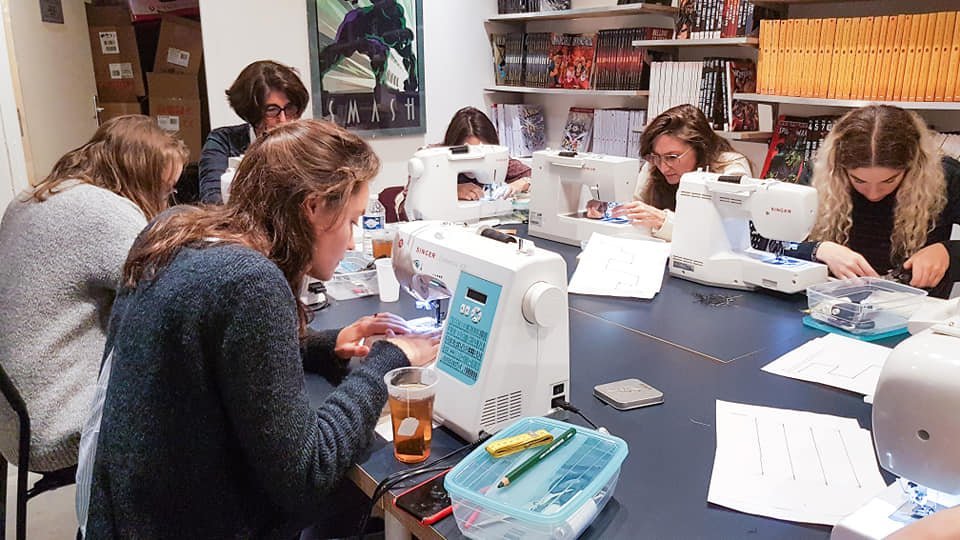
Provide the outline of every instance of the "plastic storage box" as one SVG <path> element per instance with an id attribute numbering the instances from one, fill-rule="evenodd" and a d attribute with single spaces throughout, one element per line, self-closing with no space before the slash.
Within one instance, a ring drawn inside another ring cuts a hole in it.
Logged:
<path id="1" fill-rule="evenodd" d="M 807 289 L 808 303 L 811 317 L 815 319 L 854 334 L 865 335 L 885 333 L 904 328 L 913 312 L 921 306 L 928 292 L 892 281 L 871 277 L 861 277 L 834 281 L 812 286 Z"/>
<path id="2" fill-rule="evenodd" d="M 497 484 L 504 475 L 542 448 L 534 448 L 497 459 L 490 456 L 483 446 L 478 447 L 455 467 L 446 477 L 445 486 L 451 498 L 454 516 L 461 531 L 467 538 L 484 539 L 518 538 L 529 539 L 574 539 L 589 526 L 604 507 L 614 492 L 622 463 L 628 452 L 626 443 L 621 439 L 589 429 L 546 418 L 522 418 L 486 443 L 538 429 L 546 429 L 556 437 L 571 427 L 576 427 L 577 433 L 572 439 L 506 487 L 498 488 Z"/>

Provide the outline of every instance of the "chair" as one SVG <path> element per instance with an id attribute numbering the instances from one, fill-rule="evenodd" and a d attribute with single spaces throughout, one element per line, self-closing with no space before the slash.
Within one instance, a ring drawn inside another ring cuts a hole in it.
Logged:
<path id="1" fill-rule="evenodd" d="M 25 540 L 26 532 L 26 504 L 28 500 L 42 493 L 75 483 L 76 466 L 46 473 L 28 490 L 27 483 L 29 468 L 30 420 L 24 400 L 5 370 L 0 365 L 0 391 L 18 417 L 19 422 L 18 435 L 18 468 L 16 514 L 16 540 Z M 4 540 L 6 532 L 6 502 L 8 462 L 0 455 L 0 540 Z"/>
<path id="2" fill-rule="evenodd" d="M 387 223 L 394 223 L 406 219 L 406 215 L 398 215 L 396 200 L 400 193 L 404 190 L 404 186 L 395 186 L 386 188 L 379 193 L 378 198 L 379 202 L 384 206 L 386 212 L 385 215 Z"/>

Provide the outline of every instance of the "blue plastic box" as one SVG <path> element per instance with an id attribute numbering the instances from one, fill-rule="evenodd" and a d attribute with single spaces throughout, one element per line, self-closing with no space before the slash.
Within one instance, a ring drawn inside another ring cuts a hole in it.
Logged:
<path id="1" fill-rule="evenodd" d="M 614 492 L 622 463 L 628 453 L 627 444 L 621 439 L 589 429 L 546 418 L 531 417 L 520 419 L 488 442 L 539 429 L 546 429 L 556 437 L 572 426 L 578 430 L 573 438 L 507 487 L 497 488 L 498 481 L 508 472 L 542 448 L 534 448 L 495 460 L 485 449 L 486 444 L 477 448 L 456 466 L 445 478 L 445 485 L 453 505 L 453 512 L 461 532 L 468 538 L 572 539 L 577 537 L 589 526 L 604 507 Z"/>

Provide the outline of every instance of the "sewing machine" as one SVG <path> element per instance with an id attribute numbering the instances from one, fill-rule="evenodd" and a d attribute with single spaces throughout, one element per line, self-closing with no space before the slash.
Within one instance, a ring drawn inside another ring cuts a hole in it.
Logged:
<path id="1" fill-rule="evenodd" d="M 758 233 L 771 240 L 803 241 L 814 224 L 817 207 L 817 192 L 810 187 L 776 181 L 737 176 L 727 176 L 699 171 L 682 175 L 678 191 L 669 270 L 672 275 L 709 285 L 749 290 L 762 287 L 789 293 L 803 292 L 807 287 L 827 280 L 827 269 L 824 265 L 756 250 L 751 247 L 749 225 L 751 219 Z"/>
<path id="2" fill-rule="evenodd" d="M 567 400 L 569 393 L 569 337 L 565 263 L 559 255 L 536 247 L 531 243 L 488 228 L 481 231 L 447 223 L 423 221 L 401 224 L 395 243 L 393 261 L 395 273 L 403 288 L 419 302 L 432 302 L 449 298 L 449 314 L 444 322 L 444 331 L 435 368 L 439 376 L 434 412 L 436 418 L 466 440 L 476 441 L 481 431 L 493 433 L 522 416 L 542 416 L 552 408 L 551 401 L 556 398 Z"/>
<path id="3" fill-rule="evenodd" d="M 230 189 L 237 169 L 244 155 L 240 156 L 236 156 L 228 157 L 228 167 L 221 176 L 221 184 L 220 182 L 221 194 L 223 203 L 227 202 L 229 198 Z"/>
<path id="4" fill-rule="evenodd" d="M 544 150 L 533 153 L 533 164 L 531 198 L 529 205 L 529 235 L 578 246 L 596 231 L 611 236 L 650 237 L 649 228 L 633 226 L 624 219 L 591 219 L 586 217 L 586 202 L 592 200 L 621 203 L 632 201 L 639 169 L 639 160 L 624 157 L 550 150 Z"/>
<path id="5" fill-rule="evenodd" d="M 495 192 L 503 190 L 509 159 L 507 147 L 495 145 L 462 145 L 453 147 L 437 147 L 418 150 L 408 162 L 409 182 L 405 203 L 405 210 L 409 220 L 439 220 L 470 223 L 489 217 L 512 213 L 512 203 Z M 460 173 L 471 174 L 475 180 L 485 187 L 485 196 L 476 201 L 457 200 L 457 178 Z"/>
<path id="6" fill-rule="evenodd" d="M 917 311 L 908 326 L 914 335 L 900 343 L 891 353 L 883 367 L 873 399 L 872 424 L 874 442 L 880 466 L 901 478 L 860 509 L 837 523 L 831 535 L 834 540 L 882 539 L 928 512 L 960 504 L 960 462 L 956 454 L 956 442 L 960 437 L 960 417 L 956 413 L 960 405 L 960 298 L 946 302 L 931 304 Z"/>

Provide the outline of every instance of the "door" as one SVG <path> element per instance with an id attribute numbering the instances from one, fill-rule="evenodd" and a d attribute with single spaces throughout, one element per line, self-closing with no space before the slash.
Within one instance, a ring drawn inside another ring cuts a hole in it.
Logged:
<path id="1" fill-rule="evenodd" d="M 2 19 L 0 22 L 0 215 L 16 193 L 25 188 L 28 184 L 24 153 L 18 118 L 17 103 L 14 82 L 11 72 L 7 42 L 7 36 Z"/>
<path id="2" fill-rule="evenodd" d="M 86 20 L 85 3 L 77 0 L 62 0 L 64 24 L 41 22 L 40 3 L 36 0 L 9 0 L 4 2 L 12 45 L 13 67 L 19 86 L 21 120 L 27 154 L 27 174 L 32 184 L 44 178 L 63 154 L 87 141 L 98 127 L 95 102 L 96 88 Z"/>

